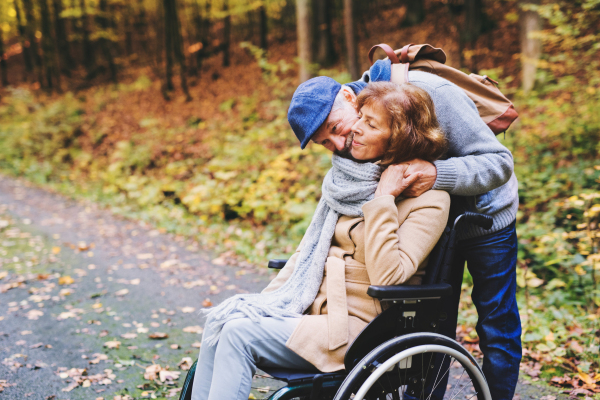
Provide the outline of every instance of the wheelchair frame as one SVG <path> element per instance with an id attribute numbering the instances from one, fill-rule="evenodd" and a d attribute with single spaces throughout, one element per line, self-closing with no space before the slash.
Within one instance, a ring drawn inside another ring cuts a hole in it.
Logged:
<path id="1" fill-rule="evenodd" d="M 356 338 L 347 350 L 344 361 L 345 370 L 332 373 L 320 373 L 316 374 L 260 368 L 275 379 L 285 381 L 288 385 L 278 390 L 270 396 L 267 400 L 289 400 L 295 398 L 311 400 L 348 400 L 360 381 L 362 386 L 355 398 L 360 399 L 371 391 L 362 387 L 396 366 L 401 358 L 413 354 L 416 347 L 420 352 L 435 349 L 438 353 L 450 354 L 460 361 L 477 388 L 481 391 L 482 399 L 492 400 L 482 371 L 475 359 L 457 342 L 438 333 L 440 324 L 446 317 L 441 311 L 443 298 L 452 294 L 452 288 L 448 282 L 457 236 L 457 229 L 465 224 L 473 224 L 489 230 L 493 223 L 493 218 L 481 214 L 466 212 L 458 217 L 451 226 L 446 227 L 430 256 L 423 284 L 416 286 L 370 286 L 367 292 L 370 296 L 381 301 L 384 311 L 370 322 Z M 181 392 L 180 400 L 190 400 L 196 363 L 189 370 Z M 274 269 L 281 269 L 288 260 L 270 260 L 268 266 Z M 405 374 L 419 366 L 417 361 L 414 366 L 405 366 Z M 397 393 L 392 393 L 392 399 L 400 399 Z"/>

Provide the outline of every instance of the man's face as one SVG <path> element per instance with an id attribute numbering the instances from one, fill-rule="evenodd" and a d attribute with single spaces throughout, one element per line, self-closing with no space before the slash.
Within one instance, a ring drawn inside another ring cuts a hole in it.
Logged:
<path id="1" fill-rule="evenodd" d="M 311 138 L 313 142 L 322 145 L 330 151 L 334 152 L 342 156 L 350 157 L 350 152 L 352 145 L 352 136 L 351 129 L 357 119 L 358 114 L 354 107 L 349 104 L 347 106 L 330 113 L 328 117 Z"/>

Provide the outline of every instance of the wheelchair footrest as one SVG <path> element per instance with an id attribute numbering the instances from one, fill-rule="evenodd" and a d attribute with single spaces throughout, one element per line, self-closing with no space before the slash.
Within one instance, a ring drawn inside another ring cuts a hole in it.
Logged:
<path id="1" fill-rule="evenodd" d="M 446 283 L 436 283 L 438 284 L 416 285 L 406 285 L 384 286 L 369 286 L 367 294 L 372 297 L 381 300 L 409 300 L 438 298 L 452 294 L 452 287 Z"/>

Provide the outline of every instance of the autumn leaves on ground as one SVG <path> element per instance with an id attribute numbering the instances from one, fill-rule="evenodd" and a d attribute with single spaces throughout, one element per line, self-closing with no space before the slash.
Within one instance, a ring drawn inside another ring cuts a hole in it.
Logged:
<path id="1" fill-rule="evenodd" d="M 184 375 L 198 354 L 202 329 L 200 310 L 236 293 L 259 290 L 268 281 L 263 269 L 258 275 L 253 269 L 212 266 L 204 253 L 198 253 L 198 243 L 162 233 L 145 224 L 113 218 L 93 204 L 78 204 L 44 192 L 26 187 L 10 179 L 1 179 L 0 238 L 3 262 L 12 264 L 0 273 L 0 295 L 2 299 L 0 365 L 0 385 L 8 398 L 59 399 L 167 398 L 177 396 Z M 257 378 L 256 387 L 261 389 L 268 385 Z"/>

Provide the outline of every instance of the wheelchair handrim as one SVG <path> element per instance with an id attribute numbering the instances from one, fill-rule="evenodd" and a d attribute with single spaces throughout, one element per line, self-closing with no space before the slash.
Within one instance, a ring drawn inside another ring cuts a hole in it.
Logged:
<path id="1" fill-rule="evenodd" d="M 430 352 L 436 352 L 446 354 L 460 361 L 464 368 L 468 368 L 471 373 L 476 379 L 479 386 L 483 392 L 483 400 L 491 400 L 491 395 L 484 377 L 479 374 L 479 370 L 477 366 L 473 365 L 472 360 L 463 354 L 456 350 L 448 347 L 437 345 L 422 345 L 407 349 L 393 356 L 377 367 L 360 387 L 353 400 L 362 400 L 374 383 L 387 371 L 401 360 L 415 355 Z"/>

